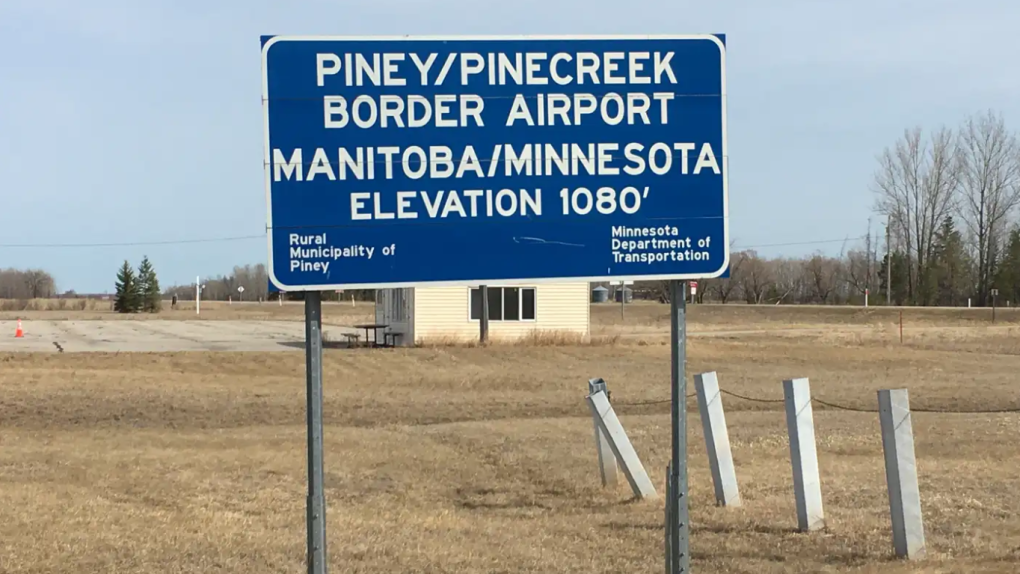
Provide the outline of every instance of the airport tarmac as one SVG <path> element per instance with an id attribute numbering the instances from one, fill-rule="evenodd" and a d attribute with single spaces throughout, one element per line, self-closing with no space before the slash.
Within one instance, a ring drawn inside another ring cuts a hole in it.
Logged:
<path id="1" fill-rule="evenodd" d="M 0 321 L 0 352 L 164 352 L 187 351 L 295 351 L 304 349 L 304 323 L 300 321 L 162 320 L 118 320 L 114 321 L 76 320 L 57 321 L 37 320 L 22 320 L 24 337 L 15 339 L 16 321 Z M 324 334 L 328 340 L 338 340 L 342 332 L 353 332 L 353 329 L 335 326 L 323 326 Z"/>

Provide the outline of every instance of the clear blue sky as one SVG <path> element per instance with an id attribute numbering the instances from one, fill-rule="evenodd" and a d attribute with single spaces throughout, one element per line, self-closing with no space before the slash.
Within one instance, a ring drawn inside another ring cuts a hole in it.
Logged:
<path id="1" fill-rule="evenodd" d="M 6 245 L 165 241 L 265 234 L 259 35 L 266 34 L 329 34 L 726 33 L 727 37 L 731 231 L 738 246 L 799 242 L 864 235 L 873 200 L 869 188 L 877 154 L 910 127 L 955 124 L 969 113 L 998 109 L 1012 127 L 1020 120 L 1020 44 L 1015 27 L 1020 20 L 1020 2 L 1001 0 L 761 0 L 694 2 L 683 0 L 353 0 L 282 2 L 278 0 L 91 0 L 2 0 L 0 14 L 0 267 L 42 267 L 54 273 L 60 290 L 112 291 L 115 271 L 124 258 L 136 264 L 145 253 L 154 261 L 164 286 L 230 270 L 234 264 L 265 262 L 265 239 L 160 246 L 13 248 Z M 761 248 L 768 255 L 840 251 L 839 243 Z"/>

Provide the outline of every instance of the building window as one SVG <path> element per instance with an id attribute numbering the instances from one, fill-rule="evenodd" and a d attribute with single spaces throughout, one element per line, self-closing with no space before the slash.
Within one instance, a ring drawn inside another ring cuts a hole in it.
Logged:
<path id="1" fill-rule="evenodd" d="M 488 287 L 489 321 L 534 321 L 536 317 L 536 289 L 531 287 Z M 470 292 L 470 320 L 475 321 L 480 319 L 482 312 L 482 300 L 480 288 L 472 288 Z"/>

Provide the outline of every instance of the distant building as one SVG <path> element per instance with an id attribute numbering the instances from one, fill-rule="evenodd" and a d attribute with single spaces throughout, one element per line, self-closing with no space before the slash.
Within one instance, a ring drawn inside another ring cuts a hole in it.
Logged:
<path id="1" fill-rule="evenodd" d="M 376 323 L 389 325 L 388 332 L 402 334 L 397 345 L 406 346 L 429 341 L 477 341 L 479 336 L 479 319 L 482 308 L 480 287 L 422 287 L 379 290 L 376 295 Z M 588 282 L 551 283 L 531 284 L 518 282 L 489 284 L 489 339 L 494 341 L 518 338 L 540 331 L 563 333 L 585 337 L 590 336 L 590 292 Z"/>

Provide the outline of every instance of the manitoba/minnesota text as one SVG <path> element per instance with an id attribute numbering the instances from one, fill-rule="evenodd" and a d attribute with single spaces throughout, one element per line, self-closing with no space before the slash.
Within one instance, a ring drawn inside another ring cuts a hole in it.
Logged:
<path id="1" fill-rule="evenodd" d="M 316 147 L 309 155 L 300 148 L 291 150 L 289 155 L 279 148 L 272 149 L 271 168 L 273 182 L 289 181 L 304 182 L 325 179 L 331 181 L 393 179 L 398 173 L 409 179 L 440 179 L 473 176 L 480 178 L 512 177 L 517 176 L 640 175 L 648 171 L 660 176 L 672 172 L 697 175 L 706 170 L 718 175 L 721 171 L 718 153 L 709 142 L 657 142 L 650 145 L 634 142 L 625 144 L 614 143 L 562 144 L 496 144 L 491 149 L 485 148 L 485 158 L 480 157 L 474 146 L 468 145 L 457 151 L 446 145 L 414 146 L 339 147 L 334 151 Z"/>

